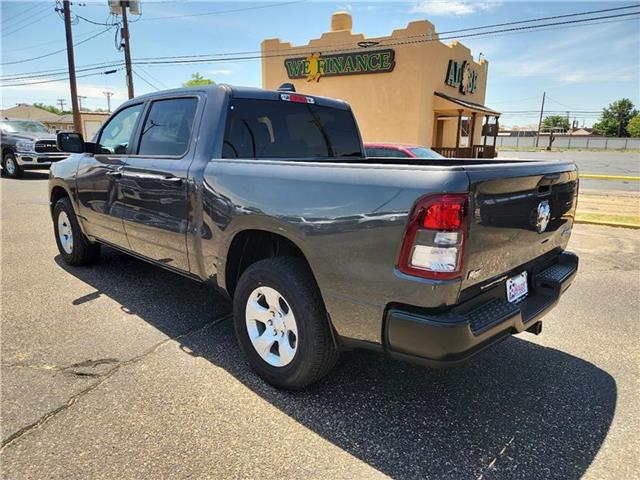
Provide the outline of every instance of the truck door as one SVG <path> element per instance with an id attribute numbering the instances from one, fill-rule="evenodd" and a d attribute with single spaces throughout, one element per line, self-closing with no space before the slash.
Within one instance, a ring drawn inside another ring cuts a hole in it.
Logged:
<path id="1" fill-rule="evenodd" d="M 153 260 L 184 271 L 189 271 L 186 237 L 192 214 L 188 198 L 188 172 L 195 150 L 193 137 L 194 121 L 199 100 L 196 95 L 177 98 L 163 98 L 151 101 L 145 110 L 142 126 L 133 150 L 122 170 L 120 185 L 123 197 L 123 218 L 125 231 L 132 250 Z"/>
<path id="2" fill-rule="evenodd" d="M 129 248 L 122 220 L 122 197 L 119 185 L 120 170 L 126 161 L 143 108 L 143 102 L 123 108 L 113 115 L 101 131 L 97 139 L 97 149 L 95 154 L 86 154 L 79 164 L 76 180 L 77 194 L 79 209 L 78 213 L 88 234 L 102 240 L 125 248 Z"/>

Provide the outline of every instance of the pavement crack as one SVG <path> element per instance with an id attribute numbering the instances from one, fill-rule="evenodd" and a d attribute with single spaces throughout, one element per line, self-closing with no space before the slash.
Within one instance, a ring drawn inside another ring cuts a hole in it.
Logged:
<path id="1" fill-rule="evenodd" d="M 43 415 L 36 421 L 16 431 L 0 443 L 0 454 L 6 448 L 30 432 L 43 426 L 50 420 L 71 407 L 80 399 L 103 384 L 124 366 L 134 364 L 154 354 L 165 345 L 173 341 L 178 341 L 187 336 L 203 331 L 232 317 L 231 313 L 173 337 L 162 340 L 141 354 L 128 360 L 120 361 L 112 358 L 85 361 L 65 367 L 49 366 L 36 366 L 16 364 L 1 365 L 7 367 L 37 368 L 56 371 L 61 371 L 75 375 L 99 378 L 99 380 L 69 398 L 67 402 L 51 410 Z M 106 364 L 113 365 L 110 369 L 101 374 L 82 372 L 75 372 L 69 369 L 78 368 L 94 367 Z"/>
<path id="2" fill-rule="evenodd" d="M 490 461 L 486 467 L 481 470 L 493 470 L 496 468 L 495 466 L 498 460 L 502 458 L 505 454 L 510 445 L 514 442 L 515 437 L 511 437 L 509 441 L 505 444 L 497 455 Z M 477 480 L 483 480 L 485 477 L 483 472 L 478 476 Z"/>

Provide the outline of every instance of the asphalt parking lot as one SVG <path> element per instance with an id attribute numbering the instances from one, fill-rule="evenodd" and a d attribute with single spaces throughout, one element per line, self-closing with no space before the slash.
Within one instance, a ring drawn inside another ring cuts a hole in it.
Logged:
<path id="1" fill-rule="evenodd" d="M 575 162 L 581 174 L 602 175 L 636 177 L 640 176 L 640 154 L 634 152 L 580 151 L 537 151 L 536 152 L 499 150 L 499 158 L 516 158 L 548 160 L 569 160 Z M 580 187 L 581 191 L 612 191 L 627 194 L 640 194 L 640 182 L 636 181 L 581 179 Z"/>
<path id="2" fill-rule="evenodd" d="M 26 173 L 24 180 L 1 180 L 2 217 L 1 438 L 0 460 L 3 478 L 358 478 L 621 479 L 639 478 L 640 344 L 640 238 L 636 230 L 584 225 L 575 226 L 570 248 L 581 256 L 581 272 L 557 309 L 545 319 L 543 335 L 524 334 L 507 340 L 459 367 L 439 370 L 422 369 L 368 352 L 345 352 L 333 374 L 309 390 L 294 394 L 281 392 L 264 384 L 248 370 L 235 344 L 227 302 L 203 286 L 109 249 L 104 251 L 102 262 L 92 268 L 68 268 L 58 257 L 48 212 L 46 173 Z"/>

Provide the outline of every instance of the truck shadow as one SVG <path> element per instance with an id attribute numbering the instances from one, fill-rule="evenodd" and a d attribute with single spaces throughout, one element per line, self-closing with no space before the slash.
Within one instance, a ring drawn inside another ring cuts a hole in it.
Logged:
<path id="1" fill-rule="evenodd" d="M 105 249 L 103 261 L 93 269 L 68 267 L 58 256 L 55 261 L 65 270 L 95 288 L 96 292 L 72 301 L 75 306 L 105 294 L 119 303 L 124 311 L 134 313 L 171 337 L 182 335 L 179 340 L 182 352 L 203 358 L 227 371 L 248 388 L 309 429 L 355 457 L 393 478 L 580 478 L 592 462 L 607 435 L 616 408 L 617 390 L 615 380 L 606 372 L 579 358 L 514 337 L 478 355 L 475 360 L 451 369 L 430 370 L 391 360 L 371 352 L 357 351 L 345 353 L 331 375 L 306 391 L 295 393 L 282 392 L 265 384 L 250 371 L 239 353 L 230 320 L 206 328 L 206 324 L 230 311 L 230 304 L 208 288 L 110 249 Z M 153 285 L 153 290 L 140 288 L 140 284 Z M 146 291 L 154 291 L 149 296 L 140 294 Z"/>

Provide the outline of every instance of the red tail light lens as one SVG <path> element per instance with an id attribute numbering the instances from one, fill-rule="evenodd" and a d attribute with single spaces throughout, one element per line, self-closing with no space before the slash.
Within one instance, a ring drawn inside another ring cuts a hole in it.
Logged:
<path id="1" fill-rule="evenodd" d="M 414 209 L 409 222 L 401 250 L 398 267 L 401 272 L 410 275 L 434 279 L 450 279 L 459 278 L 462 274 L 464 246 L 466 239 L 468 218 L 467 213 L 469 200 L 467 194 L 440 194 L 423 197 L 417 204 Z M 426 233 L 418 235 L 421 231 Z"/>
<path id="2" fill-rule="evenodd" d="M 456 198 L 447 198 L 444 195 L 441 200 L 437 203 L 429 205 L 426 209 L 423 222 L 423 226 L 428 229 L 454 231 L 459 230 L 462 224 L 463 212 L 464 205 Z"/>

